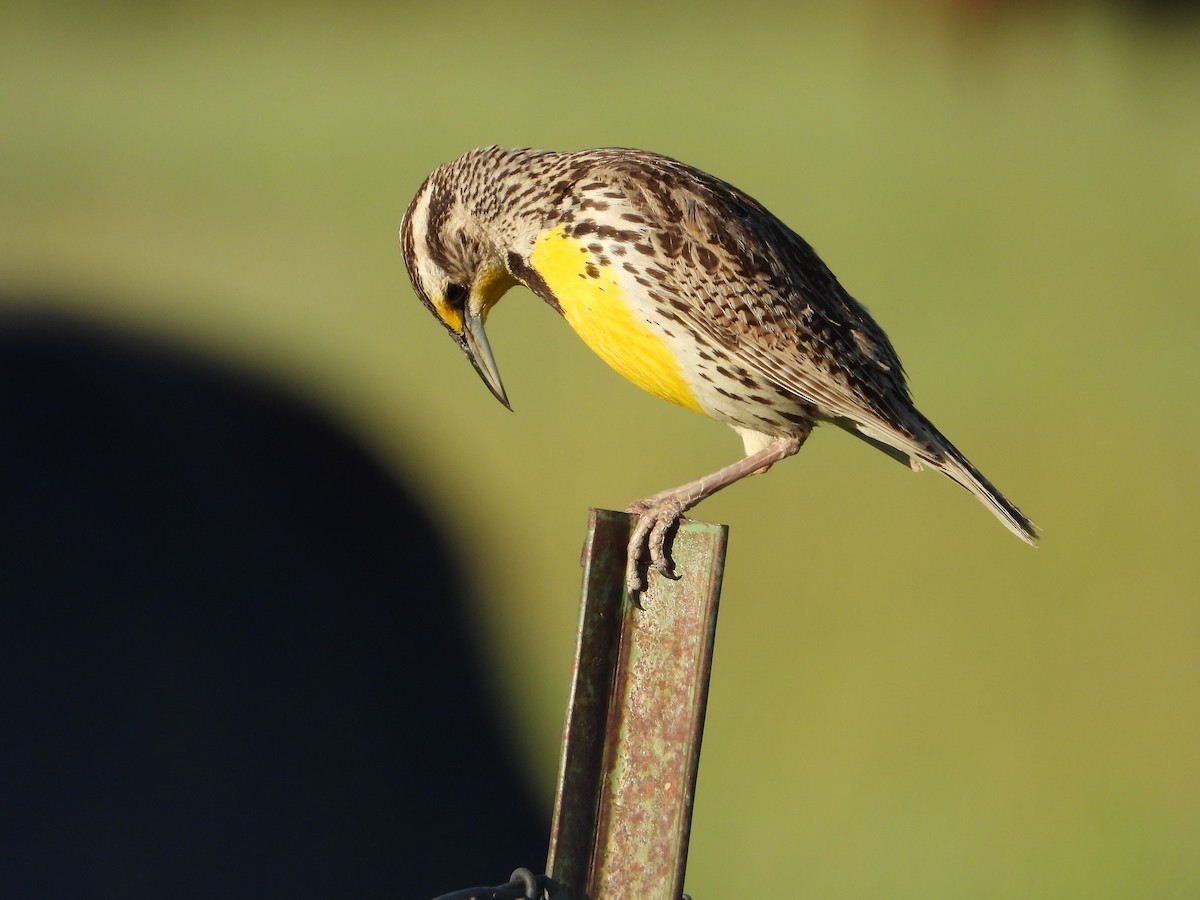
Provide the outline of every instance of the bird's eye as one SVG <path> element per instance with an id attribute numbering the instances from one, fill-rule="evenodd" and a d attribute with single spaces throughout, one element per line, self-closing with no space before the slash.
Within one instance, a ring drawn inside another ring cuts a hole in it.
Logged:
<path id="1" fill-rule="evenodd" d="M 460 310 L 465 306 L 466 300 L 469 292 L 467 288 L 460 284 L 451 282 L 447 286 L 445 292 L 445 299 L 448 305 Z"/>

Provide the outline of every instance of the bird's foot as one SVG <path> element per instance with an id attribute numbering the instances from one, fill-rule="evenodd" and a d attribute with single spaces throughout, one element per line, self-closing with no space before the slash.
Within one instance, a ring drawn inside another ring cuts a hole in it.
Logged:
<path id="1" fill-rule="evenodd" d="M 647 589 L 650 569 L 654 570 L 664 577 L 675 578 L 674 566 L 666 546 L 668 537 L 688 507 L 684 502 L 672 496 L 647 498 L 636 502 L 625 510 L 639 518 L 630 538 L 627 551 L 626 581 L 630 597 L 635 599 Z"/>
<path id="2" fill-rule="evenodd" d="M 748 475 L 767 470 L 772 464 L 797 452 L 808 432 L 800 435 L 777 439 L 739 461 L 687 483 L 636 502 L 627 508 L 627 512 L 639 517 L 628 545 L 626 582 L 630 596 L 635 602 L 648 586 L 648 577 L 651 569 L 658 571 L 663 577 L 676 578 L 666 546 L 669 536 L 685 512 L 716 492 Z"/>

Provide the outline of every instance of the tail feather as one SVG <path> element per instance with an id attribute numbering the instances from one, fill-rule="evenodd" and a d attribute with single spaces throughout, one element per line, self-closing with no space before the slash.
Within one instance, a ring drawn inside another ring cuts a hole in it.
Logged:
<path id="1" fill-rule="evenodd" d="M 978 498 L 1014 534 L 1031 546 L 1037 547 L 1039 536 L 1034 523 L 1000 493 L 990 481 L 980 472 L 951 444 L 944 439 L 944 455 L 940 460 L 930 461 L 931 467 L 938 469 Z"/>
<path id="2" fill-rule="evenodd" d="M 907 429 L 905 433 L 893 428 L 881 428 L 873 423 L 855 422 L 848 419 L 835 419 L 834 422 L 887 454 L 919 471 L 924 466 L 940 471 L 979 499 L 1012 533 L 1031 546 L 1037 546 L 1039 537 L 1035 524 L 1001 493 L 928 419 L 915 410 L 911 410 L 916 419 L 911 423 L 919 427 Z"/>

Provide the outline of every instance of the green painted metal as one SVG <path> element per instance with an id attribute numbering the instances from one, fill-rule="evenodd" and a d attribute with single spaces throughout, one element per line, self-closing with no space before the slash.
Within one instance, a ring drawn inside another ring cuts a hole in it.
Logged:
<path id="1" fill-rule="evenodd" d="M 629 601 L 624 582 L 626 547 L 635 519 L 626 513 L 592 509 L 583 557 L 584 573 L 579 633 L 572 690 L 568 705 L 547 872 L 557 885 L 555 900 L 676 900 L 682 893 L 728 529 L 720 525 L 684 520 L 670 549 L 679 579 L 665 579 L 652 574 L 650 590 L 640 598 L 641 609 Z"/>

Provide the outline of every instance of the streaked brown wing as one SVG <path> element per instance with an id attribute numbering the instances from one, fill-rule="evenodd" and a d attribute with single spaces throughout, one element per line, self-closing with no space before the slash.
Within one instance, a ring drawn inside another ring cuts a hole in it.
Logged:
<path id="1" fill-rule="evenodd" d="M 888 338 L 860 304 L 849 295 L 809 245 L 751 197 L 712 176 L 667 158 L 626 152 L 605 160 L 604 178 L 612 190 L 619 187 L 631 214 L 643 221 L 657 252 L 649 273 L 675 301 L 671 306 L 688 324 L 729 349 L 764 378 L 814 404 L 831 419 L 843 418 L 900 436 L 913 436 L 904 418 L 911 405 L 902 366 Z"/>

